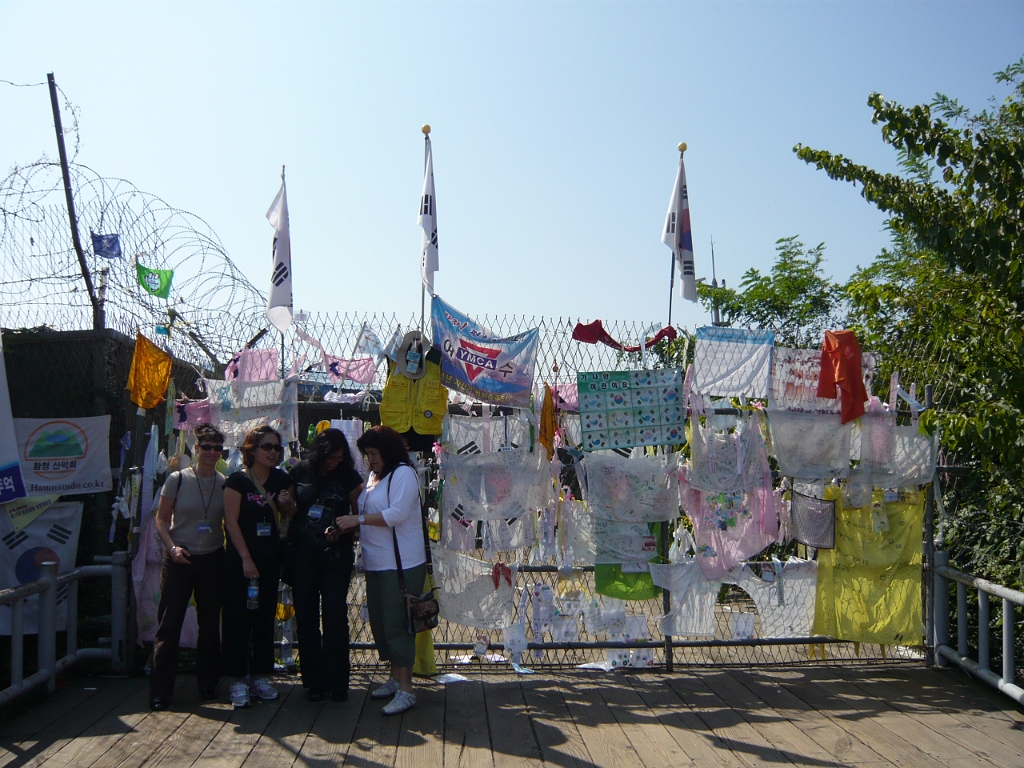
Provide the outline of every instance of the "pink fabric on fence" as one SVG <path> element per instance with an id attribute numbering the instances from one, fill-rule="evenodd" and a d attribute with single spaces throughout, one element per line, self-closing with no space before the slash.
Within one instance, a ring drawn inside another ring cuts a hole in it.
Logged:
<path id="1" fill-rule="evenodd" d="M 331 355 L 323 354 L 324 364 L 331 382 L 336 384 L 346 379 L 363 384 L 367 384 L 373 382 L 376 372 L 376 364 L 373 357 L 347 359 Z"/>
<path id="2" fill-rule="evenodd" d="M 552 392 L 556 404 L 559 409 L 575 412 L 579 412 L 578 399 L 578 386 L 576 382 L 562 384 L 552 387 Z"/>
<path id="3" fill-rule="evenodd" d="M 178 430 L 193 431 L 201 424 L 210 424 L 210 413 L 209 398 L 201 400 L 191 401 L 175 401 L 175 415 L 173 428 Z"/>
<path id="4" fill-rule="evenodd" d="M 268 349 L 244 349 L 237 353 L 228 364 L 225 370 L 225 380 L 254 381 L 278 381 L 278 350 L 273 348 Z"/>

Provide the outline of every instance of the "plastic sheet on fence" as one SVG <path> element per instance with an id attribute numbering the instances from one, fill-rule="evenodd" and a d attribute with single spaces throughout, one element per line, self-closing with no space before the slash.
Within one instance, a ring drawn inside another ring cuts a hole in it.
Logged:
<path id="1" fill-rule="evenodd" d="M 739 572 L 723 581 L 736 584 L 748 594 L 756 605 L 761 621 L 760 636 L 764 638 L 802 638 L 810 636 L 815 614 L 818 562 L 811 560 L 791 558 L 783 564 L 776 560 L 771 570 L 762 563 L 762 575 L 757 575 L 751 565 L 744 566 Z"/>
<path id="2" fill-rule="evenodd" d="M 925 493 L 921 492 L 890 492 L 876 490 L 869 505 L 859 508 L 846 507 L 840 499 L 837 514 L 836 549 L 818 553 L 818 584 L 814 632 L 843 640 L 885 644 L 920 645 L 923 635 L 921 590 L 922 568 L 922 534 Z M 828 489 L 829 494 L 839 496 L 838 489 Z"/>
<path id="3" fill-rule="evenodd" d="M 474 417 L 470 416 L 450 415 L 445 422 L 445 433 L 442 440 L 457 454 L 466 455 L 497 452 L 503 449 L 527 449 L 530 441 L 528 422 L 517 416 Z"/>
<path id="4" fill-rule="evenodd" d="M 512 623 L 515 576 L 515 569 L 508 580 L 500 576 L 494 579 L 494 564 L 464 555 L 443 547 L 433 546 L 432 551 L 434 573 L 439 591 L 440 615 L 444 620 L 469 627 L 497 630 L 507 627 Z"/>
<path id="5" fill-rule="evenodd" d="M 760 415 L 750 414 L 739 417 L 727 417 L 724 426 L 736 425 L 729 429 L 716 429 L 715 420 L 719 417 L 709 417 L 703 425 L 697 417 L 692 419 L 691 460 L 689 478 L 690 485 L 702 491 L 730 493 L 770 485 L 770 472 L 764 440 L 759 427 Z"/>
<path id="6" fill-rule="evenodd" d="M 867 413 L 858 420 L 859 427 L 854 430 L 851 442 L 851 456 L 861 462 L 850 474 L 851 481 L 855 478 L 865 485 L 886 488 L 897 488 L 927 484 L 933 479 L 936 467 L 938 442 L 937 435 L 931 436 L 919 432 L 918 427 L 913 425 L 899 426 L 894 425 L 890 416 L 884 413 Z"/>
<path id="7" fill-rule="evenodd" d="M 700 394 L 725 397 L 738 396 L 762 398 L 767 396 L 774 339 L 774 334 L 770 331 L 705 326 L 697 328 L 694 361 L 694 373 L 693 386 Z"/>
<path id="8" fill-rule="evenodd" d="M 795 349 L 776 346 L 773 351 L 771 381 L 768 397 L 769 409 L 816 413 L 840 413 L 841 404 L 839 399 L 818 398 L 816 394 L 821 370 L 821 350 Z M 869 353 L 862 353 L 862 373 L 867 391 L 871 392 L 875 363 L 874 356 Z"/>
<path id="9" fill-rule="evenodd" d="M 847 477 L 850 470 L 850 458 L 852 423 L 844 425 L 840 423 L 840 416 L 836 414 L 821 414 L 778 411 L 769 411 L 769 422 L 774 455 L 778 462 L 780 473 L 784 476 L 807 479 Z"/>
<path id="10" fill-rule="evenodd" d="M 657 538 L 647 523 L 627 523 L 599 518 L 592 515 L 578 501 L 564 501 L 561 507 L 559 523 L 563 525 L 566 546 L 571 547 L 573 560 L 576 565 L 615 564 L 646 562 L 657 554 Z"/>
<path id="11" fill-rule="evenodd" d="M 247 433 L 258 426 L 270 425 L 281 433 L 283 442 L 294 438 L 297 389 L 295 382 L 256 382 L 224 381 L 204 379 L 210 402 L 210 422 L 225 435 L 225 447 L 241 446 Z"/>
<path id="12" fill-rule="evenodd" d="M 836 501 L 807 496 L 794 490 L 791 499 L 789 517 L 789 535 L 791 539 L 809 546 L 824 549 L 832 549 L 835 544 L 836 518 Z"/>
<path id="13" fill-rule="evenodd" d="M 687 512 L 693 525 L 693 537 L 695 544 L 695 559 L 706 579 L 718 579 L 748 558 L 756 555 L 778 540 L 779 530 L 779 518 L 776 494 L 769 488 L 731 494 L 719 493 L 702 493 L 698 514 Z"/>
<path id="14" fill-rule="evenodd" d="M 551 493 L 550 466 L 541 455 L 517 451 L 504 451 L 463 456 L 448 453 L 442 454 L 441 469 L 444 481 L 443 506 L 446 514 L 460 516 L 467 520 L 511 520 L 521 516 L 531 509 L 539 509 L 545 505 Z"/>
<path id="15" fill-rule="evenodd" d="M 592 515 L 605 519 L 634 523 L 666 521 L 679 517 L 679 502 L 677 453 L 665 455 L 628 458 L 612 455 L 602 456 L 588 455 L 581 461 L 585 471 L 586 485 L 584 498 Z"/>
<path id="16" fill-rule="evenodd" d="M 720 580 L 707 580 L 695 560 L 681 563 L 657 564 L 652 563 L 649 567 L 654 584 L 670 591 L 671 595 L 671 611 L 659 619 L 657 625 L 662 634 L 683 637 L 715 637 L 715 607 L 722 584 Z"/>

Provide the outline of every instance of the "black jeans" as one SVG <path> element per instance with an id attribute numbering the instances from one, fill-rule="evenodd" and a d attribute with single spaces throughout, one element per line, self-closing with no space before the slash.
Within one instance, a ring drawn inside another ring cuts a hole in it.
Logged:
<path id="1" fill-rule="evenodd" d="M 325 553 L 316 549 L 301 547 L 293 551 L 291 573 L 303 685 L 314 692 L 347 693 L 350 674 L 348 609 L 347 599 L 353 566 L 353 553 L 351 549 Z"/>
<path id="2" fill-rule="evenodd" d="M 158 627 L 155 637 L 150 684 L 150 698 L 170 698 L 174 688 L 180 634 L 190 599 L 194 593 L 197 608 L 198 628 L 196 671 L 200 690 L 212 687 L 217 684 L 220 649 L 220 636 L 218 623 L 220 618 L 222 589 L 221 585 L 224 556 L 224 549 L 211 553 L 191 556 L 189 564 L 176 564 L 168 554 L 164 555 L 161 571 L 161 594 L 158 610 Z"/>
<path id="3" fill-rule="evenodd" d="M 255 562 L 259 574 L 259 605 L 257 609 L 247 609 L 247 597 L 248 579 L 243 575 L 241 559 L 235 553 L 226 555 L 223 582 L 223 607 L 221 619 L 221 672 L 226 676 L 239 678 L 248 675 L 269 675 L 274 673 L 274 625 L 277 606 L 280 569 L 280 562 L 276 560 L 269 562 Z"/>

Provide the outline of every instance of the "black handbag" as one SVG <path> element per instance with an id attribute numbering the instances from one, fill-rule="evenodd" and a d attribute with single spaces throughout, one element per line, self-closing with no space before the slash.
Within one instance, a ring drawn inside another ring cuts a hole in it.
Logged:
<path id="1" fill-rule="evenodd" d="M 393 542 L 400 590 L 405 599 L 407 608 L 407 627 L 409 634 L 416 634 L 436 628 L 439 623 L 439 602 L 436 596 L 436 586 L 419 595 L 412 595 L 407 591 L 396 532 L 392 527 Z M 421 525 L 424 537 L 426 560 L 426 579 L 432 582 L 432 562 L 430 544 L 426 524 L 426 506 L 421 502 Z M 388 479 L 388 506 L 390 506 L 390 493 L 391 475 Z"/>

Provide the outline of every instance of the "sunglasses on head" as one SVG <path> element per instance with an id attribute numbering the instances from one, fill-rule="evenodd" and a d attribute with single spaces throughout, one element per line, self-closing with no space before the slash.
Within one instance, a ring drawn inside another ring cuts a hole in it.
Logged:
<path id="1" fill-rule="evenodd" d="M 207 451 L 222 451 L 223 449 L 222 444 L 200 443 L 196 445 L 200 450 Z"/>
<path id="2" fill-rule="evenodd" d="M 261 449 L 268 452 L 278 452 L 283 450 L 283 446 L 281 444 L 269 443 L 262 443 L 257 446 Z"/>

